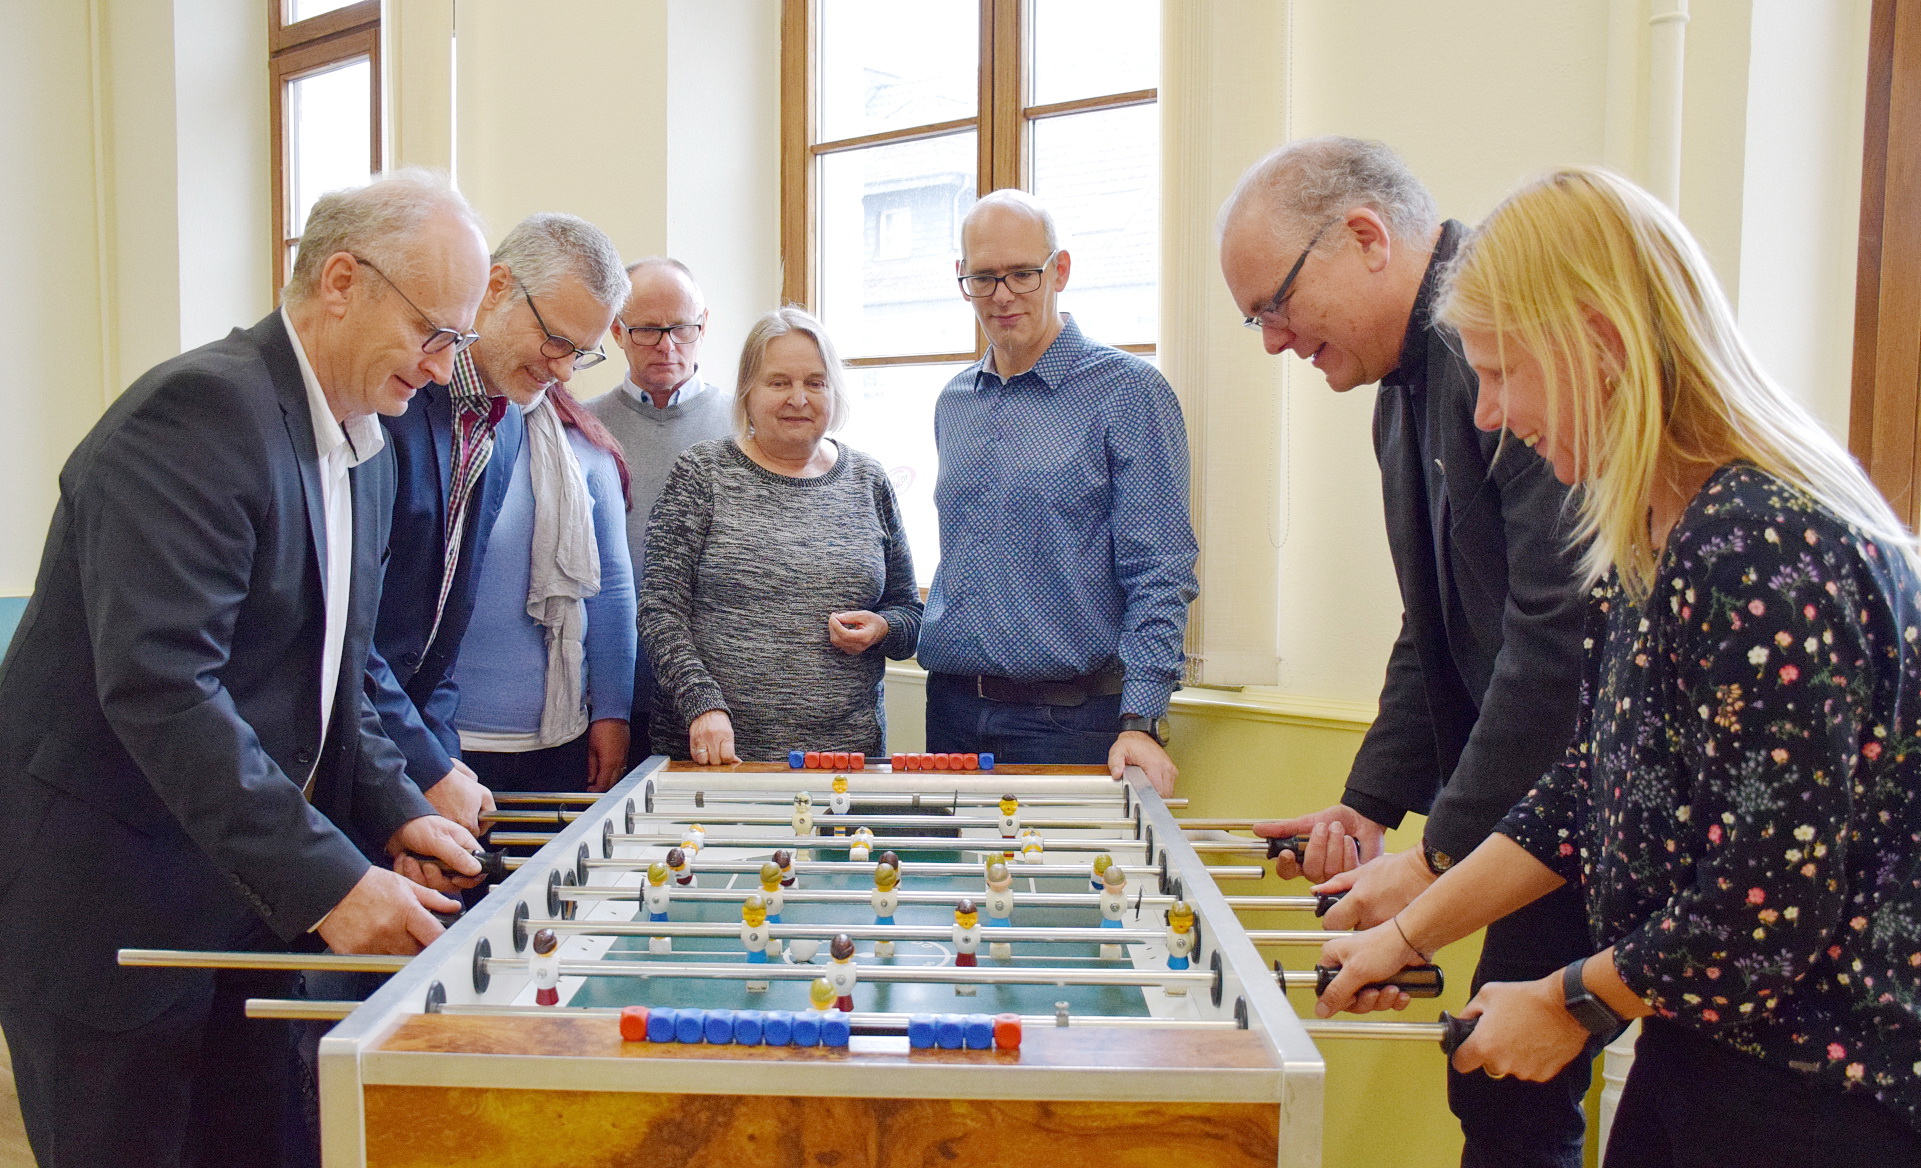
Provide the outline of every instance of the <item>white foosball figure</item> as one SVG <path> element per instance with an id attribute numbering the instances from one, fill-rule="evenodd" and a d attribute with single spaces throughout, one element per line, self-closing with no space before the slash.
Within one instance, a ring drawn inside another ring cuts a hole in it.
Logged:
<path id="1" fill-rule="evenodd" d="M 870 898 L 875 914 L 875 925 L 890 926 L 895 925 L 895 915 L 900 899 L 897 889 L 900 875 L 898 866 L 883 862 L 876 865 L 874 876 L 875 890 Z M 876 940 L 874 951 L 877 958 L 890 958 L 894 955 L 895 943 L 890 940 Z"/>
<path id="2" fill-rule="evenodd" d="M 837 934 L 831 942 L 830 951 L 832 962 L 827 971 L 827 979 L 834 989 L 837 1008 L 845 1012 L 853 1011 L 853 993 L 858 980 L 858 971 L 854 960 L 855 948 L 852 939 L 844 934 Z"/>
<path id="3" fill-rule="evenodd" d="M 833 815 L 847 815 L 851 810 L 851 796 L 849 792 L 849 779 L 843 775 L 837 775 L 832 779 L 829 809 Z"/>
<path id="4" fill-rule="evenodd" d="M 1102 918 L 1100 927 L 1119 929 L 1123 927 L 1123 920 L 1126 910 L 1127 878 L 1124 868 L 1118 864 L 1110 862 L 1102 873 L 1103 886 L 1099 898 L 1099 905 Z M 1103 959 L 1116 959 L 1123 956 L 1123 946 L 1116 944 L 1103 944 L 1099 953 Z"/>
<path id="5" fill-rule="evenodd" d="M 814 826 L 812 802 L 810 794 L 804 790 L 795 794 L 791 822 L 795 836 L 809 836 L 813 834 Z"/>
<path id="6" fill-rule="evenodd" d="M 1011 915 L 1014 902 L 1011 877 L 1005 864 L 999 860 L 995 860 L 988 865 L 986 872 L 987 889 L 984 900 L 987 927 L 1006 927 L 1011 925 Z M 1004 942 L 992 942 L 989 949 L 990 955 L 997 959 L 1008 959 L 1011 955 L 1011 946 Z"/>
<path id="7" fill-rule="evenodd" d="M 1013 794 L 1002 795 L 999 801 L 999 830 L 1002 838 L 1014 839 L 1020 830 L 1019 807 L 1017 798 Z"/>
<path id="8" fill-rule="evenodd" d="M 687 828 L 681 845 L 683 850 L 688 853 L 690 860 L 697 859 L 699 853 L 705 846 L 706 841 L 705 828 L 699 824 L 692 824 Z"/>
<path id="9" fill-rule="evenodd" d="M 874 835 L 871 828 L 863 826 L 856 829 L 851 838 L 849 848 L 850 860 L 854 862 L 866 862 L 870 857 L 874 843 Z"/>
<path id="10" fill-rule="evenodd" d="M 964 898 L 958 902 L 954 915 L 953 942 L 956 950 L 955 963 L 956 967 L 973 967 L 977 965 L 977 954 L 981 940 L 981 936 L 976 903 L 970 899 Z M 970 984 L 956 984 L 955 991 L 958 996 L 975 996 L 977 987 Z"/>
<path id="11" fill-rule="evenodd" d="M 1044 842 L 1038 830 L 1031 828 L 1024 828 L 1020 836 L 1020 860 L 1024 863 L 1037 864 L 1044 861 Z"/>
<path id="12" fill-rule="evenodd" d="M 1091 865 L 1091 873 L 1090 882 L 1092 891 L 1097 894 L 1103 891 L 1104 887 L 1103 875 L 1107 868 L 1113 864 L 1113 857 L 1108 853 L 1100 853 L 1093 858 Z"/>
<path id="13" fill-rule="evenodd" d="M 669 920 L 669 910 L 671 899 L 670 870 L 664 862 L 654 861 L 647 870 L 647 884 L 642 896 L 649 921 L 662 922 Z M 671 952 L 671 938 L 664 936 L 649 937 L 648 947 L 650 953 L 658 954 Z"/>
<path id="14" fill-rule="evenodd" d="M 531 942 L 532 953 L 529 965 L 531 976 L 536 988 L 535 1003 L 541 1006 L 557 1006 L 559 1001 L 557 989 L 560 978 L 560 962 L 558 954 L 558 938 L 552 929 L 542 928 L 535 933 Z"/>
<path id="15" fill-rule="evenodd" d="M 749 894 L 742 903 L 742 921 L 740 934 L 746 953 L 747 963 L 762 964 L 768 961 L 767 949 L 770 939 L 765 900 L 758 894 Z M 744 984 L 748 993 L 765 993 L 769 983 L 764 980 L 749 980 Z"/>
<path id="16" fill-rule="evenodd" d="M 781 890 L 779 865 L 770 860 L 762 863 L 759 873 L 759 893 L 765 904 L 767 912 L 767 921 L 770 925 L 782 923 L 781 914 L 784 907 L 784 896 Z M 781 951 L 781 941 L 770 938 L 767 949 L 770 956 L 778 956 Z"/>
<path id="17" fill-rule="evenodd" d="M 1186 970 L 1190 964 L 1189 956 L 1195 948 L 1194 912 L 1184 901 L 1175 901 L 1168 910 L 1166 943 L 1169 970 Z M 1166 993 L 1172 996 L 1183 996 L 1186 992 L 1186 986 L 1164 986 Z"/>
<path id="18" fill-rule="evenodd" d="M 669 850 L 666 856 L 666 863 L 674 878 L 674 883 L 681 887 L 697 887 L 689 856 L 684 849 L 676 847 Z"/>

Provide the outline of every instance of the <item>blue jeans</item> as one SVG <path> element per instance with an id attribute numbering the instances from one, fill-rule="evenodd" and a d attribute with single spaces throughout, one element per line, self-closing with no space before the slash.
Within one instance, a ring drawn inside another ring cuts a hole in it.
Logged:
<path id="1" fill-rule="evenodd" d="M 982 698 L 969 678 L 932 672 L 928 679 L 925 726 L 926 750 L 932 753 L 994 753 L 997 762 L 1104 765 L 1119 731 L 1120 694 L 1091 697 L 1078 707 L 1007 703 Z"/>

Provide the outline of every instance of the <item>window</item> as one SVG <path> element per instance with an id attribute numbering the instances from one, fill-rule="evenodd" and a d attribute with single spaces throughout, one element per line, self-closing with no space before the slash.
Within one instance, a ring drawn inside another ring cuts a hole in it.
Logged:
<path id="1" fill-rule="evenodd" d="M 379 124 L 379 0 L 267 0 L 270 7 L 270 66 L 276 290 L 286 282 L 307 215 L 317 197 L 327 191 L 361 184 L 381 169 L 381 138 Z"/>
<path id="2" fill-rule="evenodd" d="M 920 580 L 931 581 L 938 554 L 932 407 L 945 382 L 983 352 L 983 342 L 954 281 L 962 218 L 979 195 L 1004 187 L 1027 188 L 1051 206 L 1074 266 L 1061 302 L 1090 337 L 1151 356 L 1158 336 L 1160 0 L 783 0 L 783 294 L 820 315 L 849 365 L 854 411 L 845 440 L 883 461 L 899 494 Z"/>

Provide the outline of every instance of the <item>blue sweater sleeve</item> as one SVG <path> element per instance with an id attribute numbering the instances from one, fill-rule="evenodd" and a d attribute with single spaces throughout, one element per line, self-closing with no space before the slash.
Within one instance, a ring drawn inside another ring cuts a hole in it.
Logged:
<path id="1" fill-rule="evenodd" d="M 628 719 L 631 711 L 636 659 L 637 626 L 636 595 L 628 546 L 626 505 L 613 456 L 576 438 L 575 447 L 593 499 L 593 518 L 601 565 L 601 589 L 585 602 L 587 613 L 585 646 L 586 672 L 585 688 L 591 719 Z"/>

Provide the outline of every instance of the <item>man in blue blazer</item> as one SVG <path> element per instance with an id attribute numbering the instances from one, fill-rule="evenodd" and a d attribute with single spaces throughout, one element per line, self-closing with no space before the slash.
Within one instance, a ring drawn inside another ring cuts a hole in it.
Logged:
<path id="1" fill-rule="evenodd" d="M 368 852 L 433 854 L 448 872 L 477 873 L 470 833 L 437 815 L 407 777 L 361 686 L 387 552 L 395 465 L 372 414 L 400 412 L 418 387 L 445 375 L 477 309 L 487 270 L 485 247 L 466 204 L 442 182 L 416 173 L 323 197 L 312 210 L 284 307 L 251 327 L 159 365 L 121 394 L 67 462 L 32 601 L 0 667 L 0 1011 L 29 1138 L 41 1166 L 277 1164 L 307 1137 L 288 1098 L 293 1058 L 285 1025 L 244 1019 L 244 996 L 280 989 L 260 974 L 118 967 L 118 948 L 244 949 L 322 943 L 339 952 L 413 953 L 441 931 L 428 909 L 455 910 L 457 903 L 365 859 Z"/>
<path id="2" fill-rule="evenodd" d="M 524 435 L 523 415 L 502 397 L 488 395 L 476 377 L 464 382 L 453 376 L 422 388 L 402 416 L 381 418 L 396 463 L 397 485 L 392 511 L 392 535 L 367 684 L 385 732 L 405 757 L 409 775 L 440 814 L 480 834 L 479 815 L 494 808 L 491 794 L 459 759 L 459 738 L 452 722 L 459 698 L 452 669 L 473 608 L 482 559 Z M 448 547 L 449 513 L 454 512 L 455 547 Z"/>

